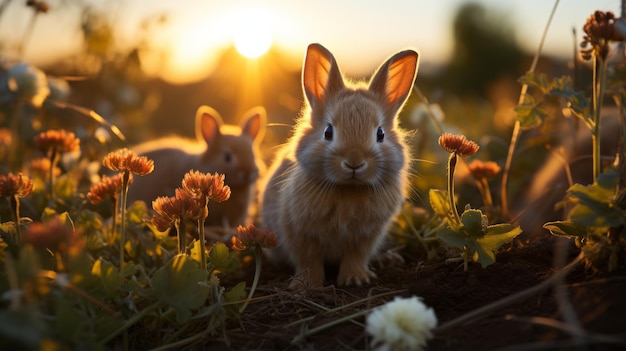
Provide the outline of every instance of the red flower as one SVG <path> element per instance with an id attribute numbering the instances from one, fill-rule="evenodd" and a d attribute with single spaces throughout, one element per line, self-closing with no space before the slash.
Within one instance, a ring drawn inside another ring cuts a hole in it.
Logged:
<path id="1" fill-rule="evenodd" d="M 479 149 L 479 145 L 474 142 L 469 140 L 463 135 L 455 135 L 448 133 L 443 133 L 438 140 L 440 146 L 445 150 L 450 153 L 454 153 L 462 157 L 469 156 L 475 154 Z"/>

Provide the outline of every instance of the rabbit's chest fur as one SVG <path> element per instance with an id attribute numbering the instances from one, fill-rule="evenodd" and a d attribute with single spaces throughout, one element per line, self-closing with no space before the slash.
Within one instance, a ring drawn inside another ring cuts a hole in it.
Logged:
<path id="1" fill-rule="evenodd" d="M 377 240 L 384 235 L 387 226 L 393 216 L 399 209 L 403 200 L 403 193 L 399 187 L 387 186 L 357 185 L 341 186 L 318 183 L 296 166 L 291 176 L 285 183 L 281 193 L 281 209 L 278 215 L 283 217 L 282 223 L 286 226 L 281 232 L 296 233 L 289 241 L 294 245 L 316 247 L 321 251 L 327 260 L 338 260 L 346 251 L 357 250 L 361 241 Z M 285 197 L 285 194 L 298 194 L 298 196 Z"/>

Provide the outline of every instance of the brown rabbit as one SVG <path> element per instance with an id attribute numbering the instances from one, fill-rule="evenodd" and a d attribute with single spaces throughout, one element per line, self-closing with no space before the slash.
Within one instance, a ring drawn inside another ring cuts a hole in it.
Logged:
<path id="1" fill-rule="evenodd" d="M 295 264 L 296 276 L 291 283 L 291 288 L 318 287 L 324 285 L 324 263 L 338 263 L 339 267 L 337 280 L 339 285 L 367 284 L 375 274 L 368 268 L 368 262 L 382 240 L 389 224 L 408 194 L 408 173 L 409 155 L 405 140 L 405 131 L 398 127 L 397 115 L 411 91 L 417 70 L 418 54 L 412 50 L 402 51 L 389 58 L 375 73 L 368 85 L 346 83 L 332 54 L 320 44 L 311 44 L 307 50 L 302 76 L 304 94 L 308 103 L 294 130 L 293 136 L 280 152 L 269 173 L 262 197 L 262 220 L 279 238 L 279 249 Z"/>
<path id="2" fill-rule="evenodd" d="M 195 130 L 198 141 L 194 142 L 180 138 L 170 138 L 160 139 L 145 143 L 133 148 L 136 152 L 153 160 L 155 164 L 154 172 L 135 181 L 129 188 L 129 201 L 142 200 L 149 204 L 159 196 L 173 196 L 176 188 L 180 188 L 184 174 L 191 170 L 213 173 L 217 172 L 225 175 L 225 183 L 231 187 L 230 200 L 217 204 L 210 201 L 207 225 L 232 227 L 241 224 L 246 224 L 250 205 L 256 189 L 256 183 L 260 173 L 266 168 L 259 154 L 258 147 L 264 135 L 266 126 L 266 113 L 264 107 L 254 107 L 244 114 L 240 127 L 223 124 L 220 114 L 210 106 L 202 106 L 197 109 Z"/>

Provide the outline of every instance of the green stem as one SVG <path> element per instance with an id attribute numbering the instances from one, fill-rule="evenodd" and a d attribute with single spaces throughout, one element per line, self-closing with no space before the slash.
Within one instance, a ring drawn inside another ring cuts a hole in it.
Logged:
<path id="1" fill-rule="evenodd" d="M 14 195 L 10 197 L 10 201 L 12 212 L 12 214 L 14 218 L 14 222 L 16 233 L 15 243 L 19 246 L 21 245 L 22 241 L 22 234 L 20 220 L 20 204 L 19 199 L 17 195 Z"/>
<path id="2" fill-rule="evenodd" d="M 52 200 L 54 199 L 54 170 L 56 169 L 59 159 L 59 154 L 54 148 L 51 150 L 50 157 L 49 182 L 49 199 Z"/>
<path id="3" fill-rule="evenodd" d="M 502 211 L 502 215 L 506 218 L 510 217 L 510 213 L 508 199 L 508 185 L 509 175 L 513 158 L 519 137 L 522 131 L 520 121 L 516 119 L 503 171 L 502 176 L 501 188 L 500 188 Z M 539 44 L 528 72 L 531 73 L 535 71 L 550 25 L 559 3 L 559 0 L 556 0 L 553 7 L 545 27 Z M 526 94 L 529 86 L 525 83 L 522 87 L 518 104 L 521 105 L 525 99 Z"/>
<path id="4" fill-rule="evenodd" d="M 450 204 L 455 223 L 455 224 L 460 225 L 461 221 L 455 202 L 454 189 L 454 174 L 458 156 L 454 152 L 450 154 L 448 165 L 448 192 Z"/>
<path id="5" fill-rule="evenodd" d="M 204 226 L 205 218 L 206 217 L 202 216 L 201 217 L 198 221 L 199 240 L 200 248 L 200 266 L 202 270 L 206 270 L 207 268 L 206 258 L 205 245 L 205 231 Z"/>
<path id="6" fill-rule="evenodd" d="M 600 59 L 596 56 L 594 56 L 594 67 L 593 78 L 594 82 L 593 87 L 593 126 L 592 130 L 593 156 L 593 179 L 595 181 L 601 172 L 601 163 L 600 140 L 601 139 L 600 118 L 601 111 L 605 90 L 605 86 L 607 66 L 607 59 Z"/>
<path id="7" fill-rule="evenodd" d="M 179 220 L 176 223 L 176 227 L 178 239 L 178 243 L 179 253 L 182 254 L 186 253 L 186 222 L 184 216 L 181 216 Z"/>
<path id="8" fill-rule="evenodd" d="M 259 281 L 261 271 L 262 267 L 262 250 L 261 246 L 257 244 L 254 248 L 255 262 L 256 262 L 255 273 L 250 291 L 248 296 L 245 302 L 241 307 L 239 311 L 240 314 L 243 313 L 253 296 Z"/>
<path id="9" fill-rule="evenodd" d="M 123 284 L 124 280 L 123 268 L 124 264 L 124 250 L 125 243 L 126 211 L 127 198 L 129 182 L 130 175 L 130 171 L 124 171 L 123 176 L 122 184 L 123 184 L 122 188 L 121 215 L 120 245 L 120 283 Z"/>
<path id="10" fill-rule="evenodd" d="M 109 240 L 108 238 L 108 242 L 111 246 L 112 245 L 114 244 L 115 236 L 117 228 L 117 221 L 118 209 L 120 205 L 119 198 L 119 196 L 115 196 L 111 198 L 113 203 L 113 210 L 112 225 Z"/>

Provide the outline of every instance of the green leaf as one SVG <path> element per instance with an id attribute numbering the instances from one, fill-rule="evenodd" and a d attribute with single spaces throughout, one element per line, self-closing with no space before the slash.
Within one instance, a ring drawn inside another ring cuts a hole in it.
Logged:
<path id="1" fill-rule="evenodd" d="M 246 298 L 247 296 L 245 287 L 246 287 L 245 281 L 244 281 L 237 284 L 229 291 L 224 293 L 224 297 L 226 302 L 231 302 L 240 301 Z"/>
<path id="2" fill-rule="evenodd" d="M 586 186 L 575 184 L 568 189 L 568 198 L 576 204 L 570 213 L 569 219 L 573 222 L 579 225 L 593 227 L 618 227 L 624 224 L 624 217 L 619 207 L 615 205 L 617 186 L 620 177 L 616 171 L 613 170 L 600 174 L 592 185 Z"/>
<path id="3" fill-rule="evenodd" d="M 77 187 L 74 178 L 66 174 L 64 174 L 56 179 L 54 186 L 54 194 L 60 199 L 70 202 L 71 198 L 77 193 L 76 191 Z"/>
<path id="4" fill-rule="evenodd" d="M 197 264 L 185 254 L 178 254 L 168 264 L 156 271 L 151 280 L 152 286 L 159 300 L 169 305 L 175 310 L 178 322 L 183 323 L 190 320 L 192 316 L 192 310 L 200 308 L 206 301 L 209 295 L 210 289 L 206 282 L 208 275 L 207 271 L 199 269 Z"/>
<path id="5" fill-rule="evenodd" d="M 438 230 L 436 234 L 438 238 L 448 245 L 454 247 L 459 248 L 463 248 L 470 245 L 474 241 L 465 235 L 459 230 L 455 230 L 449 227 L 445 227 L 444 229 Z"/>
<path id="6" fill-rule="evenodd" d="M 570 213 L 569 218 L 571 221 L 580 225 L 594 227 L 619 227 L 624 224 L 624 217 L 619 209 L 609 205 L 600 203 L 589 203 L 588 205 L 580 204 L 574 207 Z"/>
<path id="7" fill-rule="evenodd" d="M 539 127 L 547 117 L 548 113 L 539 107 L 532 96 L 525 94 L 523 103 L 515 107 L 515 110 L 517 114 L 517 118 L 520 123 L 520 126 L 525 129 Z"/>
<path id="8" fill-rule="evenodd" d="M 545 74 L 537 74 L 534 72 L 528 72 L 517 80 L 521 84 L 525 84 L 529 86 L 534 87 L 540 90 L 542 94 L 546 94 L 548 91 L 548 84 L 547 79 Z"/>
<path id="9" fill-rule="evenodd" d="M 225 273 L 234 271 L 238 267 L 239 263 L 238 257 L 232 252 L 228 248 L 225 244 L 220 242 L 213 245 L 209 252 L 209 265 L 215 273 Z"/>
<path id="10" fill-rule="evenodd" d="M 447 191 L 436 189 L 430 189 L 429 194 L 429 201 L 435 215 L 448 220 L 452 212 L 448 195 Z"/>
<path id="11" fill-rule="evenodd" d="M 486 235 L 478 239 L 477 240 L 474 249 L 478 254 L 477 262 L 479 262 L 483 268 L 495 262 L 495 254 L 502 245 L 512 240 L 522 232 L 521 228 L 507 223 L 502 224 L 497 224 L 488 227 Z"/>
<path id="12" fill-rule="evenodd" d="M 553 235 L 557 236 L 561 236 L 569 238 L 576 237 L 583 237 L 587 236 L 587 230 L 585 226 L 575 223 L 571 221 L 555 221 L 553 222 L 546 222 L 542 227 L 550 231 Z"/>
<path id="13" fill-rule="evenodd" d="M 113 297 L 117 292 L 120 282 L 119 271 L 109 262 L 100 258 L 95 261 L 92 267 L 91 273 L 95 276 L 100 278 L 104 291 L 109 297 Z"/>
<path id="14" fill-rule="evenodd" d="M 487 216 L 483 215 L 480 210 L 472 209 L 467 209 L 461 216 L 461 220 L 463 224 L 463 229 L 466 234 L 473 238 L 478 238 L 483 236 L 487 227 L 488 220 Z"/>

